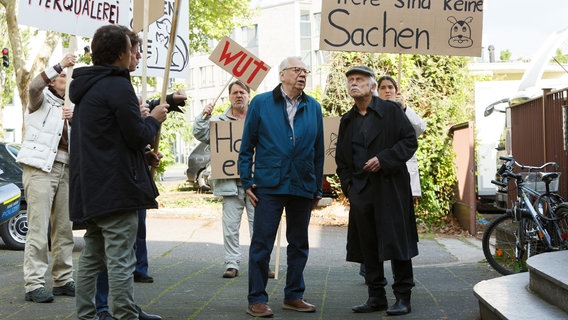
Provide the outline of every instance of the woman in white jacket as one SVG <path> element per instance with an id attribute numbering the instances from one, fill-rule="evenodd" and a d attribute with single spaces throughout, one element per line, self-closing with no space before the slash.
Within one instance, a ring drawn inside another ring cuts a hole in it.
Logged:
<path id="1" fill-rule="evenodd" d="M 413 109 L 406 105 L 404 100 L 398 89 L 398 86 L 395 80 L 389 76 L 382 76 L 377 80 L 378 84 L 378 94 L 381 99 L 392 100 L 400 103 L 401 106 L 405 112 L 415 131 L 418 138 L 426 129 L 426 123 Z M 419 173 L 417 158 L 415 153 L 407 163 L 407 168 L 410 173 L 412 194 L 415 198 L 421 196 L 420 178 Z"/>

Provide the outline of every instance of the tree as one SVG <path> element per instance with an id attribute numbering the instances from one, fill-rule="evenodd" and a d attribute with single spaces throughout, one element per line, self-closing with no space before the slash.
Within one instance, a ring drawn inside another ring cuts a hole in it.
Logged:
<path id="1" fill-rule="evenodd" d="M 567 55 L 563 53 L 561 48 L 558 48 L 556 51 L 554 58 L 552 59 L 553 63 L 555 61 L 559 63 L 568 63 L 568 55 Z"/>
<path id="2" fill-rule="evenodd" d="M 6 102 L 11 100 L 13 88 L 5 85 L 11 83 L 12 75 L 15 75 L 15 84 L 18 89 L 19 95 L 22 105 L 22 114 L 28 103 L 28 94 L 27 89 L 33 76 L 44 70 L 57 45 L 64 35 L 51 31 L 43 32 L 44 36 L 42 46 L 34 60 L 30 69 L 25 68 L 28 60 L 28 43 L 29 28 L 21 30 L 17 21 L 17 12 L 16 7 L 19 0 L 0 0 L 0 29 L 8 31 L 11 65 L 5 75 L 6 81 L 0 82 L 0 88 L 3 97 L 0 105 L 2 109 Z M 235 26 L 243 23 L 249 16 L 249 6 L 250 0 L 226 0 L 222 1 L 208 0 L 192 0 L 187 2 L 190 9 L 190 51 L 209 51 L 208 41 L 219 39 L 223 36 L 229 34 Z M 6 43 L 4 33 L 0 37 L 0 43 Z M 35 31 L 33 40 L 39 34 Z"/>
<path id="3" fill-rule="evenodd" d="M 467 75 L 467 59 L 463 57 L 433 56 L 426 55 L 401 55 L 401 79 L 399 87 L 407 102 L 428 124 L 426 131 L 418 138 L 419 144 L 417 155 L 421 177 L 422 196 L 415 207 L 418 222 L 427 227 L 435 227 L 443 224 L 451 208 L 456 180 L 452 142 L 448 131 L 451 126 L 471 119 L 471 109 L 467 107 L 473 100 L 473 79 Z M 353 65 L 366 65 L 374 69 L 377 75 L 390 75 L 396 79 L 399 72 L 398 63 L 399 55 L 391 54 L 349 53 L 336 53 L 332 54 L 330 73 L 322 104 L 326 116 L 342 115 L 354 105 L 347 92 L 344 72 Z"/>
<path id="4" fill-rule="evenodd" d="M 510 61 L 511 55 L 512 55 L 510 51 L 509 50 L 505 50 L 500 52 L 500 60 L 503 61 Z"/>
<path id="5" fill-rule="evenodd" d="M 189 36 L 191 53 L 200 52 L 210 52 L 209 40 L 218 40 L 227 35 L 237 26 L 245 25 L 250 16 L 250 0 L 225 0 L 221 1 L 215 0 L 191 0 L 189 12 L 190 28 L 190 34 Z"/>
<path id="6" fill-rule="evenodd" d="M 46 32 L 43 44 L 34 60 L 30 69 L 28 70 L 25 63 L 27 59 L 27 31 L 21 31 L 17 22 L 17 14 L 16 10 L 17 0 L 0 0 L 0 4 L 4 9 L 2 13 L 5 19 L 1 28 L 8 31 L 8 35 L 10 46 L 11 67 L 16 78 L 15 83 L 18 89 L 20 99 L 22 103 L 22 114 L 28 103 L 28 87 L 33 75 L 43 70 L 59 41 L 61 37 L 59 33 L 53 32 Z M 11 95 L 12 91 L 10 87 L 4 87 L 3 96 Z M 3 109 L 4 104 L 0 105 Z M 3 43 L 6 40 L 1 39 Z"/>

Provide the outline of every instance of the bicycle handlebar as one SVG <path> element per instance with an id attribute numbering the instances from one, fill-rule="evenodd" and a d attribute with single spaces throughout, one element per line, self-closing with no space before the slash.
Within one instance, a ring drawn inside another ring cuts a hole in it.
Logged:
<path id="1" fill-rule="evenodd" d="M 491 180 L 491 183 L 502 187 L 507 187 L 508 184 L 506 182 L 502 182 L 497 180 Z"/>
<path id="2" fill-rule="evenodd" d="M 522 182 L 522 175 L 514 173 L 512 170 L 515 165 L 519 167 L 520 169 L 529 171 L 534 170 L 541 170 L 545 168 L 550 166 L 554 166 L 557 171 L 559 169 L 559 165 L 555 162 L 548 162 L 540 166 L 531 166 L 523 165 L 515 161 L 513 156 L 500 156 L 499 159 L 504 161 L 497 171 L 497 175 L 503 178 L 504 181 L 492 180 L 491 179 L 491 183 L 502 187 L 507 187 L 507 178 L 514 178 L 518 182 Z"/>
<path id="3" fill-rule="evenodd" d="M 515 165 L 524 170 L 541 170 L 549 166 L 554 166 L 555 170 L 559 170 L 559 165 L 555 162 L 548 162 L 540 166 L 532 166 L 524 165 L 514 160 L 514 157 L 510 156 L 500 156 L 499 159 L 504 161 L 504 162 L 501 167 L 498 171 L 498 174 L 500 171 L 504 172 L 509 166 L 511 170 L 513 165 Z M 508 162 L 509 164 L 506 163 Z"/>

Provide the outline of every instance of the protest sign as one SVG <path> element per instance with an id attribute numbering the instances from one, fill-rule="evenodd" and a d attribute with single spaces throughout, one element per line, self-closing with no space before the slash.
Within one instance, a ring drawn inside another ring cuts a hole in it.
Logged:
<path id="1" fill-rule="evenodd" d="M 35 0 L 23 0 L 19 2 L 18 23 L 44 30 L 59 32 L 78 36 L 91 38 L 99 27 L 110 24 L 129 25 L 129 1 L 111 0 L 77 0 L 57 1 Z"/>
<path id="2" fill-rule="evenodd" d="M 157 1 L 164 4 L 159 18 L 149 25 L 147 38 L 148 44 L 147 49 L 141 46 L 141 50 L 146 50 L 147 58 L 146 63 L 147 75 L 153 77 L 163 77 L 165 71 L 169 45 L 170 41 L 170 31 L 172 27 L 175 0 Z M 179 0 L 181 9 L 179 13 L 175 43 L 171 57 L 169 77 L 174 78 L 188 78 L 189 74 L 189 7 L 188 0 Z M 136 30 L 139 31 L 138 18 L 134 20 L 134 14 L 132 11 L 130 14 L 133 24 L 136 20 Z M 143 71 L 139 68 L 131 75 L 141 76 Z M 152 13 L 150 18 L 155 17 L 156 13 Z M 155 7 L 155 4 L 151 4 L 150 8 Z M 138 37 L 143 38 L 142 32 Z M 141 2 L 135 1 L 134 5 Z"/>
<path id="3" fill-rule="evenodd" d="M 270 67 L 243 47 L 228 37 L 224 36 L 221 40 L 212 53 L 209 58 L 213 62 L 250 87 L 251 89 L 256 90 L 269 71 Z"/>
<path id="4" fill-rule="evenodd" d="M 481 56 L 482 50 L 483 0 L 367 0 L 363 1 L 345 0 L 324 0 L 322 4 L 320 49 L 334 51 L 375 52 L 413 54 L 455 55 L 460 56 Z"/>
<path id="5" fill-rule="evenodd" d="M 238 154 L 240 149 L 242 134 L 244 127 L 244 121 L 210 121 L 210 140 L 211 172 L 210 179 L 218 179 L 239 178 L 238 165 Z M 324 165 L 324 174 L 335 174 L 335 150 L 340 118 L 337 117 L 324 118 L 324 148 L 325 152 Z"/>

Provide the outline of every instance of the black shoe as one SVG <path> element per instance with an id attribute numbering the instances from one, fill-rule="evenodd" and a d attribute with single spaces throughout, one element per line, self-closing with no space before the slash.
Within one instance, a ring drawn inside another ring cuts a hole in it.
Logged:
<path id="1" fill-rule="evenodd" d="M 41 287 L 29 292 L 25 293 L 25 301 L 32 301 L 38 303 L 45 303 L 52 302 L 54 299 L 53 295 L 49 292 L 47 290 L 45 287 Z"/>
<path id="2" fill-rule="evenodd" d="M 56 296 L 69 296 L 74 297 L 75 295 L 76 288 L 75 287 L 75 282 L 71 281 L 62 286 L 57 287 L 53 287 L 53 295 Z"/>
<path id="3" fill-rule="evenodd" d="M 152 277 L 147 274 L 143 274 L 134 272 L 134 282 L 143 283 L 153 283 L 154 281 L 153 277 Z"/>
<path id="4" fill-rule="evenodd" d="M 353 312 L 358 313 L 368 313 L 380 311 L 387 310 L 388 306 L 387 302 L 386 297 L 369 297 L 367 301 L 363 304 L 356 306 L 352 307 Z"/>
<path id="5" fill-rule="evenodd" d="M 137 305 L 134 305 L 135 309 L 138 311 L 140 320 L 162 320 L 162 318 L 161 316 L 149 314 L 145 312 Z"/>
<path id="6" fill-rule="evenodd" d="M 397 299 L 396 302 L 385 312 L 389 315 L 403 315 L 407 314 L 411 312 L 411 309 L 410 300 L 404 299 Z"/>

